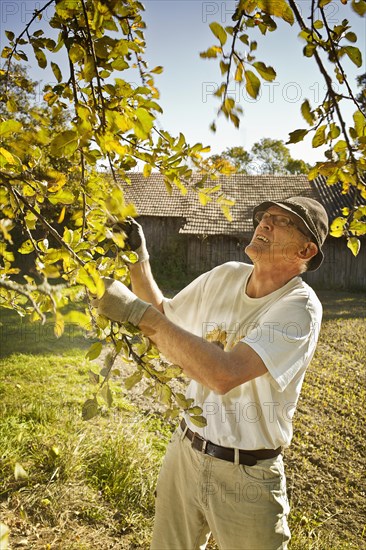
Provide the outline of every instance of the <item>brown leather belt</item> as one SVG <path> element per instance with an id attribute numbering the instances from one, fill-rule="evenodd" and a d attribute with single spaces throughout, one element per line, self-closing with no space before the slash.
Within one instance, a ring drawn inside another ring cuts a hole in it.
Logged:
<path id="1" fill-rule="evenodd" d="M 235 463 L 235 452 L 233 448 L 229 448 L 214 444 L 211 442 L 203 438 L 197 433 L 189 429 L 184 419 L 182 419 L 180 426 L 186 436 L 191 442 L 192 448 L 203 453 L 219 459 L 229 461 Z M 282 452 L 282 448 L 280 447 L 276 449 L 244 450 L 239 450 L 239 464 L 250 466 L 252 466 L 256 464 L 258 460 L 262 460 L 276 457 Z"/>

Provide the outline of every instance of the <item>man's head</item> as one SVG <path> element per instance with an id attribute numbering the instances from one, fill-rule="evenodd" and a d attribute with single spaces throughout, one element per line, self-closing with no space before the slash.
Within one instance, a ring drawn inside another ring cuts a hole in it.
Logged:
<path id="1" fill-rule="evenodd" d="M 317 201 L 311 198 L 294 196 L 284 200 L 276 201 L 265 201 L 254 208 L 253 215 L 253 223 L 256 230 L 257 237 L 265 242 L 267 235 L 270 242 L 274 240 L 272 236 L 272 230 L 275 228 L 277 232 L 276 239 L 273 244 L 279 244 L 277 239 L 281 239 L 287 248 L 291 245 L 295 252 L 298 248 L 298 253 L 303 255 L 307 265 L 307 270 L 316 270 L 322 263 L 324 256 L 322 251 L 322 247 L 328 232 L 328 216 L 323 206 Z M 289 237 L 292 239 L 290 244 Z"/>

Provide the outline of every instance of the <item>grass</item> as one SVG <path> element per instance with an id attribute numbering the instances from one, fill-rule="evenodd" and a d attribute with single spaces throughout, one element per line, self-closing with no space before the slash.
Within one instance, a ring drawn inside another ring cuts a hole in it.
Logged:
<path id="1" fill-rule="evenodd" d="M 153 494 L 157 475 L 172 426 L 165 424 L 157 413 L 148 414 L 131 403 L 120 384 L 114 383 L 115 408 L 88 422 L 81 421 L 81 405 L 92 394 L 87 374 L 91 364 L 84 357 L 90 342 L 73 327 L 68 327 L 62 339 L 54 338 L 52 325 L 41 328 L 20 322 L 15 314 L 1 310 L 0 411 L 0 520 L 11 528 L 10 548 L 80 550 L 95 548 L 102 550 L 148 549 L 154 510 Z M 293 443 L 285 454 L 291 510 L 292 550 L 337 550 L 366 548 L 364 467 L 365 447 L 365 373 L 366 357 L 365 334 L 366 295 L 322 292 L 320 296 L 325 307 L 325 316 L 318 348 L 305 380 L 295 419 Z"/>

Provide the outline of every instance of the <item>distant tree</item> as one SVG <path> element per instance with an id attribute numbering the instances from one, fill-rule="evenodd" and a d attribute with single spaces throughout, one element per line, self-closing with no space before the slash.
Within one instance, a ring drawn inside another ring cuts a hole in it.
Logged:
<path id="1" fill-rule="evenodd" d="M 356 98 L 359 103 L 363 106 L 364 111 L 366 111 L 366 72 L 361 75 L 359 75 L 356 79 L 358 85 L 361 89 L 359 93 Z"/>
<path id="2" fill-rule="evenodd" d="M 251 154 L 245 150 L 242 146 L 235 146 L 228 148 L 221 153 L 210 156 L 210 160 L 215 167 L 219 168 L 225 166 L 227 172 L 231 172 L 247 174 L 249 173 L 249 166 L 251 162 L 252 158 Z"/>
<path id="3" fill-rule="evenodd" d="M 242 146 L 236 146 L 228 148 L 220 154 L 210 156 L 210 158 L 218 167 L 220 163 L 229 163 L 233 172 L 245 174 L 274 174 L 278 173 L 287 174 L 307 173 L 310 169 L 310 165 L 304 161 L 292 158 L 288 149 L 282 140 L 277 140 L 269 138 L 262 138 L 260 141 L 255 143 L 250 152 L 246 151 Z"/>
<path id="4" fill-rule="evenodd" d="M 291 158 L 288 162 L 285 167 L 285 171 L 289 173 L 290 174 L 307 174 L 311 168 L 310 164 L 309 164 L 302 160 L 294 159 Z"/>
<path id="5" fill-rule="evenodd" d="M 262 138 L 260 141 L 255 143 L 252 148 L 253 158 L 259 165 L 263 174 L 273 174 L 285 171 L 285 167 L 291 159 L 290 153 L 288 149 L 284 144 L 282 140 L 277 140 L 269 138 Z"/>

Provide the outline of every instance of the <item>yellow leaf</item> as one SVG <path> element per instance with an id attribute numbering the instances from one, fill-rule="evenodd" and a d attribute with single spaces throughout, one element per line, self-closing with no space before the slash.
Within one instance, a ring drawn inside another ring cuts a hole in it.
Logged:
<path id="1" fill-rule="evenodd" d="M 4 550 L 6 550 L 8 547 L 9 529 L 6 524 L 0 523 L 0 548 Z"/>
<path id="2" fill-rule="evenodd" d="M 18 164 L 18 163 L 14 156 L 7 150 L 2 147 L 0 147 L 0 165 L 7 164 L 15 165 Z"/>
<path id="3" fill-rule="evenodd" d="M 64 326 L 65 324 L 64 319 L 61 313 L 60 312 L 56 312 L 54 329 L 54 333 L 56 337 L 56 338 L 60 338 L 64 332 Z"/>
<path id="4" fill-rule="evenodd" d="M 58 219 L 58 223 L 61 224 L 64 220 L 66 211 L 66 207 L 64 206 L 61 211 Z"/>
<path id="5" fill-rule="evenodd" d="M 330 235 L 338 238 L 342 236 L 344 232 L 344 227 L 347 222 L 347 218 L 338 217 L 332 221 L 330 228 Z"/>
<path id="6" fill-rule="evenodd" d="M 33 244 L 29 238 L 27 241 L 23 242 L 21 246 L 18 250 L 19 253 L 24 254 L 29 254 L 34 251 L 34 247 Z"/>
<path id="7" fill-rule="evenodd" d="M 231 214 L 230 207 L 226 205 L 221 205 L 221 209 L 224 215 L 229 222 L 231 222 L 233 219 Z"/>
<path id="8" fill-rule="evenodd" d="M 347 246 L 352 252 L 354 256 L 357 256 L 359 252 L 361 244 L 359 239 L 355 237 L 349 237 L 347 241 Z"/>
<path id="9" fill-rule="evenodd" d="M 21 464 L 17 463 L 16 462 L 14 469 L 14 476 L 16 480 L 20 480 L 29 478 L 27 473 Z"/>

